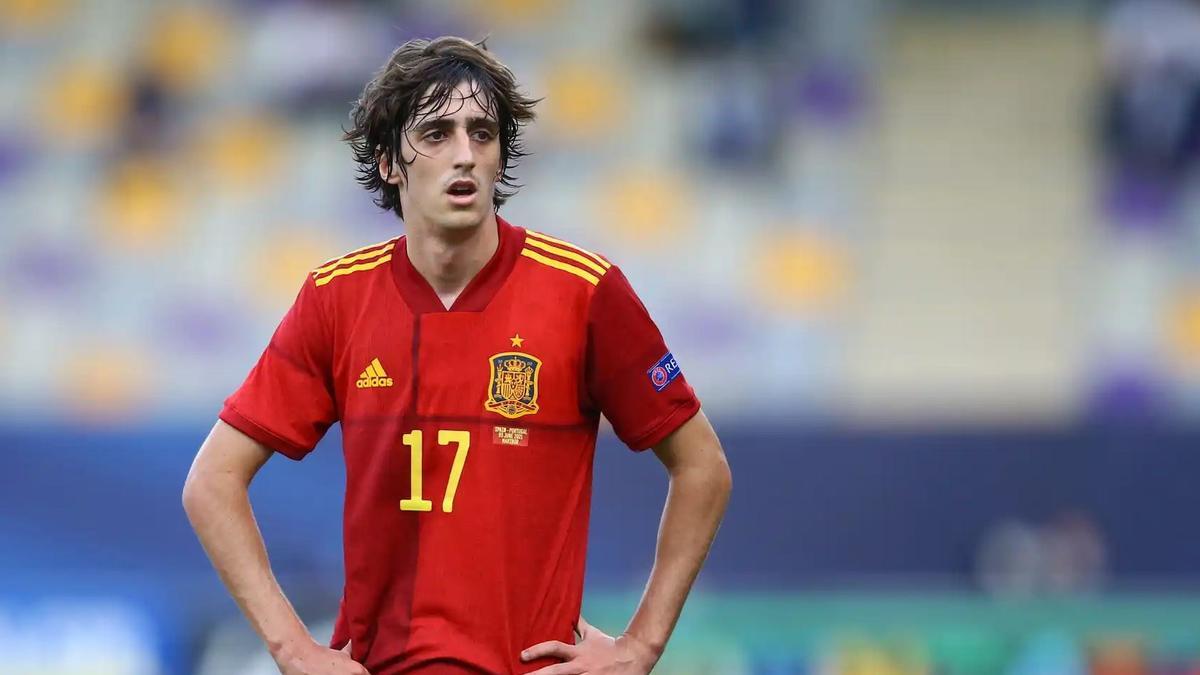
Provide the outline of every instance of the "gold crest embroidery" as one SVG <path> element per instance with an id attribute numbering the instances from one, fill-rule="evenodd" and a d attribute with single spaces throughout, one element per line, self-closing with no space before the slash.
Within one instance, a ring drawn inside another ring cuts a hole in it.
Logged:
<path id="1" fill-rule="evenodd" d="M 485 409 L 511 419 L 538 412 L 538 377 L 542 362 L 531 355 L 519 352 L 501 352 L 490 357 L 491 378 Z"/>

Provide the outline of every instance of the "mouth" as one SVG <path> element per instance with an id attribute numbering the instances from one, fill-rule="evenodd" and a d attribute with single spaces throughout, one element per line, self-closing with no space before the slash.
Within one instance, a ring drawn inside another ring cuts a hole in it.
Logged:
<path id="1" fill-rule="evenodd" d="M 466 179 L 461 179 L 453 181 L 447 188 L 445 192 L 449 195 L 451 203 L 460 204 L 469 204 L 473 202 L 478 190 L 476 183 L 474 181 Z"/>

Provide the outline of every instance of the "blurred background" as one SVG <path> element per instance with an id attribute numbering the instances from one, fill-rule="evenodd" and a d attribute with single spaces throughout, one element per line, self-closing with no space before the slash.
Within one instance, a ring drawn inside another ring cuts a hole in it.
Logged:
<path id="1" fill-rule="evenodd" d="M 355 185 L 350 151 L 338 140 L 352 99 L 396 45 L 414 36 L 482 36 L 542 103 L 518 177 L 527 187 L 501 211 L 508 220 L 600 250 L 622 266 L 652 312 L 722 436 L 736 476 L 735 500 L 659 672 L 735 674 L 1200 674 L 1200 176 L 1200 1 L 948 0 L 472 0 L 405 2 L 266 0 L 0 0 L 0 673 L 213 675 L 275 672 L 195 542 L 178 501 L 186 470 L 222 403 L 255 361 L 309 269 L 347 250 L 392 237 L 404 227 Z M 336 428 L 306 462 L 271 461 L 251 491 L 277 572 L 317 637 L 326 638 L 341 586 L 340 513 L 344 477 Z M 627 452 L 609 435 L 598 448 L 586 614 L 609 633 L 623 628 L 649 569 L 666 479 L 652 458 Z"/>

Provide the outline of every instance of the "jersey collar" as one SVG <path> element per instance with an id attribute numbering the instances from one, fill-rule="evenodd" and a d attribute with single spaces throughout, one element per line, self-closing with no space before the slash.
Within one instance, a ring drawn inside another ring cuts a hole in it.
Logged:
<path id="1" fill-rule="evenodd" d="M 498 247 L 489 261 L 471 280 L 448 311 L 429 283 L 413 266 L 407 254 L 407 237 L 401 237 L 397 243 L 392 258 L 392 269 L 395 282 L 401 294 L 412 311 L 417 314 L 448 312 L 476 312 L 483 311 L 509 275 L 521 251 L 525 237 L 524 229 L 512 225 L 497 215 Z"/>

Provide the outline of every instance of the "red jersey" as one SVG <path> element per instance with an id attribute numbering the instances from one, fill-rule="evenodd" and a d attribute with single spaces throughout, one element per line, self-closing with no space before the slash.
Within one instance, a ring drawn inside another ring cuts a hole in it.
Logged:
<path id="1" fill-rule="evenodd" d="M 352 655 L 375 675 L 406 673 L 511 673 L 531 671 L 550 662 L 521 664 L 519 651 L 547 639 L 573 643 L 573 626 L 581 607 L 594 449 L 601 413 L 632 450 L 653 447 L 701 408 L 652 320 L 618 268 L 602 257 L 565 242 L 513 226 L 498 218 L 499 249 L 448 310 L 407 258 L 405 237 L 350 253 L 312 272 L 245 383 L 225 402 L 220 419 L 291 459 L 303 459 L 335 421 L 342 425 L 347 481 L 344 509 L 345 588 L 332 647 L 352 643 Z"/>

